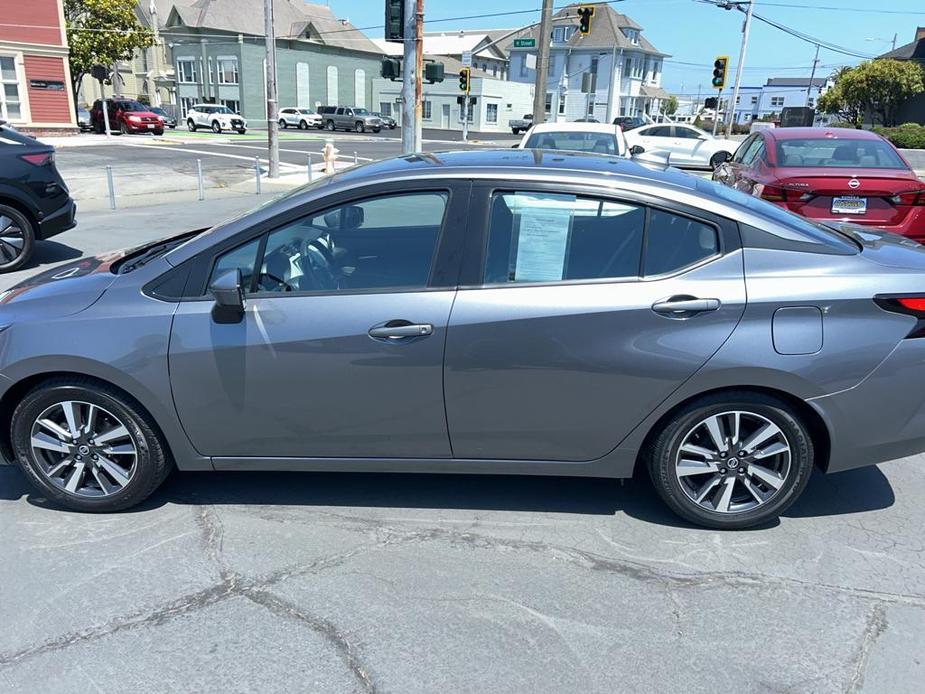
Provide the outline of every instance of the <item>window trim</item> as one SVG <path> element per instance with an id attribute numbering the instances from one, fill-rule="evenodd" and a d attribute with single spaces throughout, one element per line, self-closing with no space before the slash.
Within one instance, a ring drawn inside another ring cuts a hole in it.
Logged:
<path id="1" fill-rule="evenodd" d="M 472 190 L 470 224 L 479 225 L 469 231 L 459 290 L 473 290 L 506 288 L 513 289 L 598 284 L 618 284 L 659 281 L 682 275 L 714 262 L 743 247 L 737 223 L 732 220 L 643 193 L 623 191 L 603 191 L 588 186 L 524 182 L 520 185 L 507 181 L 484 181 L 476 182 Z M 484 277 L 490 228 L 491 199 L 497 193 L 556 193 L 595 198 L 609 202 L 646 207 L 646 226 L 643 231 L 643 241 L 638 272 L 636 277 L 601 278 L 529 282 L 484 283 Z M 713 227 L 717 234 L 718 252 L 700 260 L 667 273 L 647 276 L 643 274 L 646 245 L 648 241 L 648 227 L 651 210 L 657 210 L 689 219 Z"/>

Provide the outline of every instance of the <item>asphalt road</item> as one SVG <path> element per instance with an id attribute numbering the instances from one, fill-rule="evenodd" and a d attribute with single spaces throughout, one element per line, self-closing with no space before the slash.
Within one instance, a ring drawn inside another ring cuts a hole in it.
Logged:
<path id="1" fill-rule="evenodd" d="M 0 692 L 402 692 L 564 692 L 860 692 L 919 693 L 925 674 L 922 644 L 925 637 L 925 456 L 830 476 L 815 475 L 800 501 L 778 523 L 757 530 L 721 533 L 690 527 L 666 511 L 644 478 L 626 482 L 554 478 L 400 475 L 203 473 L 175 475 L 141 509 L 117 515 L 88 515 L 58 511 L 30 489 L 18 468 L 0 469 Z M 219 220 L 262 201 L 258 197 L 240 197 L 81 214 L 79 227 L 43 245 L 64 257 L 126 245 Z M 0 289 L 17 279 L 4 275 Z"/>

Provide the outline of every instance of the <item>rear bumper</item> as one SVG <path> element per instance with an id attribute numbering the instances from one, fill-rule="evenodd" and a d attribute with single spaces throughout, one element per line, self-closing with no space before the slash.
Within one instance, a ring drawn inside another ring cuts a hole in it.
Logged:
<path id="1" fill-rule="evenodd" d="M 72 199 L 68 198 L 66 203 L 55 211 L 47 215 L 38 223 L 37 238 L 42 239 L 47 239 L 72 228 L 76 226 L 76 204 Z"/>
<path id="2" fill-rule="evenodd" d="M 875 464 L 919 453 L 925 451 L 925 339 L 904 339 L 887 358 L 863 381 L 851 389 L 809 400 L 809 404 L 823 417 L 829 430 L 831 441 L 831 448 L 827 472 L 836 472 Z"/>
<path id="3" fill-rule="evenodd" d="M 905 236 L 920 242 L 925 242 L 925 207 L 912 207 L 908 212 L 902 222 L 898 224 L 891 224 L 866 220 L 862 216 L 854 217 L 847 216 L 837 217 L 821 217 L 801 215 L 812 221 L 822 223 L 850 223 L 886 231 Z M 775 203 L 782 208 L 795 213 L 801 214 L 798 209 L 791 209 L 787 203 Z"/>

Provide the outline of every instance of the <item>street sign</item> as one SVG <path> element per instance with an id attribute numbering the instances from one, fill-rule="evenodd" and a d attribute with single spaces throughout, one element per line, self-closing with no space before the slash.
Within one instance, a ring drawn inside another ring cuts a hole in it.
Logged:
<path id="1" fill-rule="evenodd" d="M 513 43 L 514 48 L 535 48 L 535 38 L 522 38 L 520 39 L 515 39 Z"/>
<path id="2" fill-rule="evenodd" d="M 461 63 L 463 66 L 470 67 L 472 66 L 472 50 L 462 51 L 461 58 Z"/>

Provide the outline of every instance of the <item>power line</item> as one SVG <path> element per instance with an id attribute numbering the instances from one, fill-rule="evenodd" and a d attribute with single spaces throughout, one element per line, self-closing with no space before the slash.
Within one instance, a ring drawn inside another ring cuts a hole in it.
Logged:
<path id="1" fill-rule="evenodd" d="M 925 15 L 925 12 L 912 10 L 877 9 L 871 8 L 848 8 L 840 6 L 820 6 L 801 4 L 797 4 L 766 2 L 758 2 L 757 4 L 762 7 L 777 7 L 810 10 L 830 11 L 864 13 L 887 14 L 910 15 Z"/>

